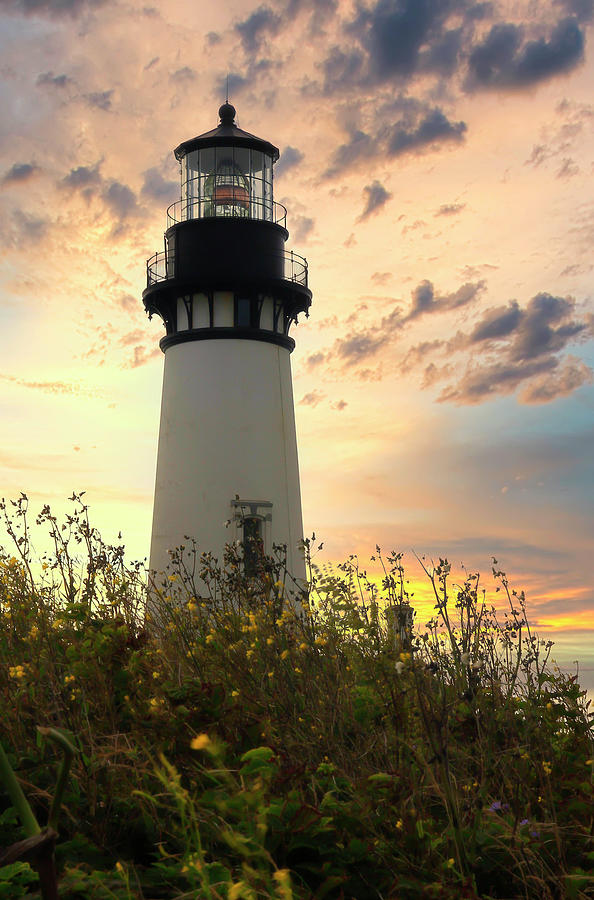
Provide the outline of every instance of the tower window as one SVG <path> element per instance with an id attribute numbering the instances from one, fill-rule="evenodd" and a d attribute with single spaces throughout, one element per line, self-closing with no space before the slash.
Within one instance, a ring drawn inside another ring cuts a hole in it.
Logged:
<path id="1" fill-rule="evenodd" d="M 251 302 L 249 298 L 241 297 L 236 298 L 236 325 L 240 327 L 249 327 L 252 325 L 251 312 Z"/>
<path id="2" fill-rule="evenodd" d="M 243 518 L 243 542 L 244 564 L 245 573 L 248 577 L 256 575 L 261 565 L 264 552 L 264 548 L 262 532 L 262 519 L 258 516 L 248 516 Z"/>

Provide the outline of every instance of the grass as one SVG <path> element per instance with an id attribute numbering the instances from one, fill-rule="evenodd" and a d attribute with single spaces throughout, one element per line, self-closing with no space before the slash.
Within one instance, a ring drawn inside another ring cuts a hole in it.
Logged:
<path id="1" fill-rule="evenodd" d="M 454 586 L 446 559 L 424 569 L 435 598 L 434 618 L 411 631 L 411 608 L 400 554 L 374 554 L 385 575 L 380 589 L 371 584 L 353 556 L 335 572 L 314 566 L 314 540 L 305 544 L 311 579 L 308 595 L 298 595 L 283 565 L 282 547 L 255 579 L 245 579 L 237 549 L 230 546 L 223 567 L 191 545 L 173 557 L 171 572 L 150 589 L 148 618 L 145 567 L 125 564 L 122 547 L 105 546 L 89 522 L 82 496 L 73 496 L 73 513 L 60 523 L 46 506 L 36 521 L 48 529 L 54 550 L 34 560 L 26 498 L 1 506 L 9 547 L 0 551 L 0 740 L 37 822 L 58 821 L 54 795 L 58 765 L 56 733 L 76 748 L 67 780 L 60 782 L 61 815 L 55 852 L 60 898 L 357 898 L 584 898 L 594 896 L 593 718 L 578 682 L 549 665 L 551 646 L 531 632 L 524 599 L 495 567 L 493 582 L 507 600 L 507 610 L 498 614 L 475 574 Z M 39 880 L 29 861 L 21 858 L 0 869 L 0 898 L 39 897 Z M 0 785 L 0 845 L 10 847 L 28 835 L 6 786 Z"/>

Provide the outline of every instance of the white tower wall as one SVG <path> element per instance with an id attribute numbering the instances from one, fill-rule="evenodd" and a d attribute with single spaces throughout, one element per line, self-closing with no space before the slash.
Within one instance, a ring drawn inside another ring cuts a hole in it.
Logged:
<path id="1" fill-rule="evenodd" d="M 177 343 L 165 351 L 164 373 L 150 562 L 150 569 L 162 573 L 169 562 L 169 550 L 186 543 L 185 534 L 196 539 L 200 552 L 211 551 L 222 563 L 224 544 L 242 537 L 241 526 L 235 519 L 238 509 L 233 504 L 237 494 L 242 502 L 266 504 L 257 511 L 265 517 L 263 533 L 265 553 L 271 553 L 273 543 L 287 544 L 287 570 L 298 579 L 305 579 L 305 567 L 299 544 L 303 537 L 297 449 L 289 350 L 274 343 L 232 337 Z M 231 519 L 231 527 L 224 526 Z"/>

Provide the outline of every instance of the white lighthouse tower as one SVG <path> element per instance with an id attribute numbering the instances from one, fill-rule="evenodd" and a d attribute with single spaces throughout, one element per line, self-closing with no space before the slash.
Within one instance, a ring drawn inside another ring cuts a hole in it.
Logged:
<path id="1" fill-rule="evenodd" d="M 287 570 L 298 579 L 305 579 L 305 566 L 300 548 L 303 532 L 290 356 L 295 344 L 288 331 L 300 312 L 307 314 L 311 301 L 305 259 L 286 248 L 286 209 L 273 200 L 273 166 L 280 154 L 275 146 L 236 127 L 234 107 L 227 102 L 219 109 L 219 127 L 179 145 L 174 153 L 181 166 L 181 199 L 168 208 L 164 248 L 147 262 L 147 285 L 142 298 L 149 316 L 158 313 L 167 331 L 159 343 L 165 358 L 150 560 L 151 571 L 161 573 L 168 567 L 170 551 L 194 537 L 200 551 L 211 551 L 222 563 L 225 544 L 237 539 L 243 544 L 245 572 L 255 571 L 260 553 L 271 554 L 274 545 L 287 545 Z"/>

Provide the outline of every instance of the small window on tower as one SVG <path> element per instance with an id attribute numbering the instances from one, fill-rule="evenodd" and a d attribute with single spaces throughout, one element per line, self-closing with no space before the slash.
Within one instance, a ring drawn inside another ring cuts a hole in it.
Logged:
<path id="1" fill-rule="evenodd" d="M 262 531 L 262 519 L 257 516 L 248 516 L 243 518 L 243 542 L 244 568 L 246 576 L 255 576 L 261 567 L 264 551 Z"/>
<path id="2" fill-rule="evenodd" d="M 240 327 L 250 327 L 252 323 L 251 320 L 251 302 L 249 298 L 241 297 L 237 297 L 237 310 L 236 325 Z"/>

